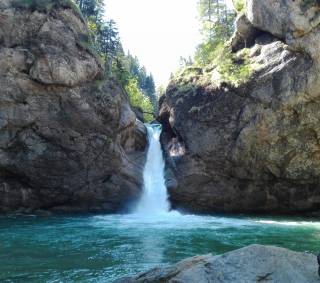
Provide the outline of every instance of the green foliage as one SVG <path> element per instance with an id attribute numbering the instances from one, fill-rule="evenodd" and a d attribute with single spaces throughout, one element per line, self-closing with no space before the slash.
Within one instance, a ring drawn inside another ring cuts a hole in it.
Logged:
<path id="1" fill-rule="evenodd" d="M 243 12 L 246 8 L 246 1 L 244 0 L 233 0 L 233 4 L 235 8 L 238 13 Z"/>
<path id="2" fill-rule="evenodd" d="M 225 82 L 237 86 L 248 81 L 254 71 L 254 67 L 250 62 L 249 53 L 249 49 L 243 49 L 237 53 L 233 53 L 229 45 L 223 42 L 218 43 L 214 42 L 206 42 L 199 46 L 195 58 L 195 66 L 186 68 L 178 75 L 178 79 L 183 83 L 195 81 L 202 86 L 213 81 L 219 84 Z"/>
<path id="3" fill-rule="evenodd" d="M 137 57 L 133 56 L 129 53 L 129 54 L 125 56 L 124 61 L 127 71 L 129 75 L 129 78 L 134 78 L 137 80 L 139 88 L 143 93 L 145 95 L 149 98 L 155 111 L 157 108 L 157 100 L 154 80 L 152 74 L 148 74 L 144 66 L 141 66 Z"/>
<path id="4" fill-rule="evenodd" d="M 104 5 L 103 0 L 75 0 L 76 3 L 80 9 L 85 18 L 89 19 L 88 18 L 92 17 L 96 20 L 94 21 L 98 21 L 102 22 L 103 14 L 104 13 L 103 6 Z"/>
<path id="5" fill-rule="evenodd" d="M 73 9 L 84 21 L 84 15 L 89 31 L 89 37 L 85 34 L 79 36 L 77 43 L 78 46 L 90 53 L 95 57 L 99 57 L 104 64 L 106 76 L 119 82 L 128 92 L 132 106 L 139 108 L 144 112 L 154 113 L 154 109 L 156 109 L 157 101 L 155 93 L 155 85 L 152 75 L 147 73 L 145 68 L 140 66 L 137 58 L 124 53 L 115 22 L 112 20 L 105 20 L 104 13 L 104 0 L 13 0 L 13 6 L 18 9 L 28 9 L 32 11 L 38 11 L 46 13 L 50 13 L 55 8 L 60 6 Z M 153 119 L 153 115 L 145 114 L 145 118 L 148 122 Z"/>
<path id="6" fill-rule="evenodd" d="M 201 27 L 204 38 L 203 42 L 198 46 L 194 57 L 194 61 L 193 65 L 186 66 L 174 77 L 181 86 L 177 92 L 177 95 L 191 95 L 195 92 L 193 87 L 198 85 L 205 86 L 214 82 L 218 85 L 224 82 L 237 86 L 247 81 L 253 73 L 253 67 L 250 63 L 249 53 L 248 49 L 244 49 L 240 52 L 234 54 L 227 43 L 234 29 L 234 22 L 236 15 L 234 12 L 229 10 L 224 0 L 199 0 L 199 8 Z M 233 2 L 235 7 L 238 11 L 245 9 L 245 0 L 234 0 Z"/>
<path id="7" fill-rule="evenodd" d="M 147 96 L 143 94 L 139 87 L 138 82 L 136 79 L 133 78 L 128 81 L 128 83 L 125 88 L 129 96 L 130 102 L 131 105 L 136 108 L 141 110 L 144 114 L 144 120 L 147 122 L 151 122 L 153 119 L 153 115 L 151 114 L 154 111 L 153 106 L 150 100 Z"/>
<path id="8" fill-rule="evenodd" d="M 164 96 L 166 92 L 166 88 L 162 85 L 161 85 L 159 86 L 158 86 L 156 90 L 156 95 L 158 101 L 162 96 Z"/>
<path id="9" fill-rule="evenodd" d="M 236 54 L 231 52 L 231 48 L 223 46 L 218 46 L 215 52 L 217 57 L 214 59 L 214 63 L 217 67 L 216 66 L 216 70 L 220 75 L 222 81 L 228 82 L 236 86 L 240 85 L 241 83 L 245 83 L 250 77 L 252 75 L 253 69 L 249 59 L 249 49 L 244 49 L 239 53 Z"/>
<path id="10" fill-rule="evenodd" d="M 131 54 L 126 55 L 123 50 L 116 24 L 113 20 L 105 20 L 104 13 L 104 4 L 103 0 L 75 0 L 83 14 L 86 18 L 90 35 L 89 39 L 82 39 L 79 43 L 80 46 L 91 52 L 94 51 L 101 58 L 104 63 L 105 71 L 106 76 L 119 82 L 128 92 L 132 106 L 139 108 L 143 111 L 153 113 L 157 105 L 157 101 L 155 93 L 155 85 L 152 75 L 147 73 L 146 69 L 140 65 L 138 59 L 130 55 Z M 147 120 L 151 120 L 150 115 L 146 114 L 145 116 Z M 152 102 L 151 107 L 150 106 L 150 101 Z"/>
<path id="11" fill-rule="evenodd" d="M 178 100 L 186 96 L 195 96 L 197 93 L 197 89 L 194 84 L 193 84 L 189 82 L 182 76 L 183 77 L 180 77 L 181 80 L 178 88 L 176 92 L 175 92 L 173 96 L 174 98 L 178 98 Z"/>
<path id="12" fill-rule="evenodd" d="M 222 44 L 223 46 L 223 41 L 220 42 L 216 41 L 206 41 L 198 46 L 195 55 L 195 63 L 200 66 L 205 66 L 212 63 L 215 58 L 217 55 L 217 51 Z"/>
<path id="13" fill-rule="evenodd" d="M 201 26 L 201 32 L 204 38 L 204 41 L 208 41 L 225 40 L 231 36 L 234 29 L 234 25 L 233 25 L 235 17 L 236 16 L 233 10 L 228 9 L 225 0 L 199 0 L 198 6 Z"/>

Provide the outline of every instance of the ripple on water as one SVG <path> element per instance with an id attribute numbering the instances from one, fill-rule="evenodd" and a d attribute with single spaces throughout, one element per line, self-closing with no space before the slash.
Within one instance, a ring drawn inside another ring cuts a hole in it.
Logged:
<path id="1" fill-rule="evenodd" d="M 16 282 L 72 282 L 76 281 L 85 282 L 108 282 L 120 277 L 160 265 L 165 265 L 173 263 L 190 256 L 210 253 L 217 254 L 229 251 L 250 244 L 256 243 L 282 246 L 295 250 L 317 252 L 320 248 L 320 222 L 297 218 L 286 218 L 230 217 L 212 216 L 183 215 L 179 213 L 167 213 L 148 217 L 136 214 L 128 215 L 115 215 L 79 217 L 34 217 L 0 218 L 0 281 L 6 280 Z"/>

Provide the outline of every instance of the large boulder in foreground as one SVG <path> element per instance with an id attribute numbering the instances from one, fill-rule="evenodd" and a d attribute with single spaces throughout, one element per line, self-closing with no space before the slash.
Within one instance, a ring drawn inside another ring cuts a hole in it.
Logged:
<path id="1" fill-rule="evenodd" d="M 286 249 L 268 246 L 253 245 L 218 256 L 207 255 L 194 257 L 183 261 L 175 265 L 163 268 L 156 268 L 133 277 L 115 281 L 118 283 L 212 283 L 255 283 L 259 282 L 278 283 L 315 283 L 319 282 L 318 269 L 317 261 L 315 256 L 311 254 L 294 252 Z"/>
<path id="2" fill-rule="evenodd" d="M 283 214 L 320 213 L 320 65 L 320 7 L 317 1 L 300 1 L 252 0 L 247 2 L 247 21 L 241 20 L 246 24 L 249 31 L 255 29 L 254 33 L 237 31 L 232 43 L 237 43 L 232 47 L 238 52 L 228 56 L 233 56 L 234 67 L 239 69 L 239 76 L 250 72 L 249 76 L 242 80 L 227 73 L 218 73 L 229 67 L 211 66 L 205 69 L 190 67 L 172 80 L 162 101 L 159 118 L 165 127 L 162 140 L 168 156 L 168 181 L 170 197 L 174 207 L 201 212 L 266 213 Z M 240 49 L 246 35 L 250 36 L 248 48 Z M 224 62 L 223 56 L 220 61 Z"/>
<path id="3" fill-rule="evenodd" d="M 117 83 L 103 78 L 103 69 L 90 44 L 86 24 L 77 10 L 72 1 L 35 1 L 5 0 L 0 2 L 0 166 L 0 213 L 13 212 L 32 212 L 38 210 L 46 210 L 70 212 L 104 211 L 109 212 L 123 209 L 126 203 L 139 197 L 142 184 L 142 169 L 145 157 L 146 133 L 144 126 L 137 120 L 128 103 L 127 95 Z"/>

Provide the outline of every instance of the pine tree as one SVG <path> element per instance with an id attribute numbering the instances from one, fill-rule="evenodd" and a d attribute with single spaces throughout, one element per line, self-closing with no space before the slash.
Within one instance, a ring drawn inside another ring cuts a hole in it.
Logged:
<path id="1" fill-rule="evenodd" d="M 113 20 L 104 21 L 104 0 L 75 0 L 87 21 L 90 34 L 90 38 L 94 48 L 104 61 L 106 75 L 110 78 L 116 79 L 127 91 L 129 95 L 131 104 L 136 108 L 140 107 L 144 111 L 149 113 L 154 111 L 156 109 L 157 101 L 155 91 L 155 86 L 152 74 L 148 75 L 145 67 L 140 65 L 137 57 L 134 57 L 130 54 L 126 55 L 123 50 L 116 24 Z M 150 120 L 153 115 L 146 114 L 146 119 Z"/>
<path id="2" fill-rule="evenodd" d="M 234 30 L 234 22 L 236 14 L 233 10 L 228 9 L 225 0 L 199 0 L 199 10 L 201 26 L 201 30 L 204 40 L 198 47 L 195 56 L 195 60 L 198 64 L 203 65 L 209 64 L 214 58 L 217 49 L 221 49 L 226 41 L 230 38 Z"/>
<path id="3" fill-rule="evenodd" d="M 235 16 L 234 12 L 229 10 L 226 5 L 225 0 L 199 0 L 199 7 L 200 21 L 202 26 L 201 31 L 206 41 L 221 41 L 227 39 L 232 34 L 233 30 L 233 24 Z"/>

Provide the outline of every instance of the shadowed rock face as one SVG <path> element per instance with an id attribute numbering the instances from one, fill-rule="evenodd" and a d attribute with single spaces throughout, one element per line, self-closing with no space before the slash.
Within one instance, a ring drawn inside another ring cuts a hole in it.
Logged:
<path id="1" fill-rule="evenodd" d="M 164 125 L 165 130 L 162 140 L 167 153 L 169 193 L 174 207 L 201 212 L 296 213 L 320 213 L 320 147 L 319 143 L 320 131 L 319 123 L 320 115 L 320 80 L 319 76 L 320 62 L 320 44 L 319 31 L 320 11 L 319 4 L 315 1 L 306 5 L 304 1 L 266 1 L 252 0 L 247 2 L 247 20 L 240 20 L 247 25 L 253 25 L 242 29 L 251 32 L 237 31 L 233 39 L 234 47 L 237 51 L 245 40 L 244 36 L 250 36 L 250 42 L 254 41 L 249 51 L 249 60 L 255 71 L 247 82 L 235 87 L 225 83 L 218 84 L 212 79 L 204 84 L 201 80 L 201 75 L 187 77 L 183 75 L 171 81 L 161 105 L 159 118 Z M 177 156 L 169 157 L 173 141 L 178 140 L 184 147 L 184 153 Z"/>
<path id="2" fill-rule="evenodd" d="M 217 256 L 208 255 L 204 256 L 199 256 L 187 259 L 175 265 L 163 268 L 156 268 L 132 277 L 116 281 L 118 283 L 192 283 L 196 282 L 201 283 L 223 283 L 244 282 L 248 283 L 259 282 L 282 283 L 292 282 L 293 283 L 300 283 L 304 282 L 313 283 L 319 282 L 319 278 L 317 272 L 317 258 L 312 254 L 293 252 L 286 249 L 268 246 L 253 245 L 241 249 Z"/>
<path id="3" fill-rule="evenodd" d="M 124 208 L 126 203 L 134 200 L 139 196 L 142 183 L 142 169 L 145 157 L 146 132 L 144 127 L 131 110 L 126 95 L 119 85 L 111 81 L 103 81 L 103 70 L 100 62 L 91 50 L 88 40 L 88 32 L 85 23 L 73 8 L 66 6 L 57 6 L 48 12 L 28 9 L 15 6 L 16 1 L 5 0 L 0 3 L 0 166 L 0 213 L 17 211 L 28 212 L 40 209 L 71 212 L 103 211 L 110 212 Z"/>

